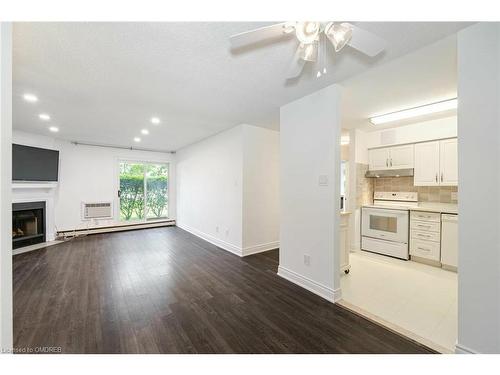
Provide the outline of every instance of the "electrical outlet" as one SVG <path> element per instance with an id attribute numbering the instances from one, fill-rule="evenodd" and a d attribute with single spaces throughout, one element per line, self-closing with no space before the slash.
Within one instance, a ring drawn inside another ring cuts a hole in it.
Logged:
<path id="1" fill-rule="evenodd" d="M 310 256 L 308 255 L 304 255 L 304 263 L 306 266 L 310 266 Z"/>

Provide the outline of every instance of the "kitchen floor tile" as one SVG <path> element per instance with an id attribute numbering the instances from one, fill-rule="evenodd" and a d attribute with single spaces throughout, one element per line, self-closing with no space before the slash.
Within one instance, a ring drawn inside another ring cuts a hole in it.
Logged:
<path id="1" fill-rule="evenodd" d="M 375 254 L 363 252 L 352 252 L 350 256 L 351 272 L 341 277 L 342 294 L 345 301 L 380 318 L 447 349 L 453 352 L 457 334 L 457 274 L 443 269 L 411 261 L 404 261 Z"/>

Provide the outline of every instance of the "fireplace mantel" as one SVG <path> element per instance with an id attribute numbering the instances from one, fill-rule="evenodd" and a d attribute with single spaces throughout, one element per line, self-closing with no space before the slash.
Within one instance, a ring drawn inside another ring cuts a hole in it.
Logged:
<path id="1" fill-rule="evenodd" d="M 18 189 L 41 189 L 48 190 L 55 189 L 57 186 L 57 182 L 13 182 L 12 184 L 12 188 L 13 190 Z"/>
<path id="2" fill-rule="evenodd" d="M 55 240 L 55 234 L 56 230 L 55 225 L 55 213 L 54 204 L 58 186 L 57 182 L 34 182 L 14 181 L 12 184 L 12 203 L 20 203 L 42 201 L 46 202 L 46 241 L 50 242 Z"/>

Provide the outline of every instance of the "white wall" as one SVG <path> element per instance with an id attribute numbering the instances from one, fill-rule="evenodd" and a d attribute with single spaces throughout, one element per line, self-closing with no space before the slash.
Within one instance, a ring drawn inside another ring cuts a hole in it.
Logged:
<path id="1" fill-rule="evenodd" d="M 331 301 L 340 298 L 339 230 L 340 212 L 339 202 L 340 178 L 340 87 L 335 84 L 281 107 L 280 130 L 280 166 L 281 176 L 280 180 L 281 202 L 280 262 L 278 274 Z M 326 176 L 329 183 L 325 186 L 320 186 L 319 181 L 320 176 Z M 310 256 L 310 265 L 305 264 L 304 255 Z"/>
<path id="2" fill-rule="evenodd" d="M 361 212 L 360 208 L 357 208 L 357 186 L 358 182 L 357 169 L 357 164 L 368 164 L 367 133 L 357 129 L 352 129 L 350 132 L 350 136 L 349 179 L 349 184 L 350 198 L 346 209 L 351 213 L 349 219 L 349 230 L 351 250 L 360 250 L 360 228 Z"/>
<path id="3" fill-rule="evenodd" d="M 118 220 L 118 199 L 117 194 L 118 186 L 118 163 L 120 159 L 127 160 L 147 161 L 164 163 L 168 162 L 170 167 L 169 216 L 175 218 L 176 203 L 175 194 L 175 170 L 174 155 L 162 153 L 96 147 L 70 144 L 70 142 L 59 140 L 52 138 L 19 131 L 13 131 L 13 142 L 33 146 L 60 150 L 59 180 L 54 199 L 55 203 L 55 225 L 57 230 L 69 230 L 77 228 L 85 228 L 89 225 L 106 225 Z M 100 220 L 96 223 L 81 220 L 81 202 L 112 201 L 115 209 L 115 220 Z"/>
<path id="4" fill-rule="evenodd" d="M 243 255 L 279 247 L 279 132 L 250 125 L 243 125 Z"/>
<path id="5" fill-rule="evenodd" d="M 457 137 L 457 116 L 450 116 L 448 117 L 420 122 L 389 129 L 383 129 L 366 133 L 366 147 L 368 148 L 391 145 L 427 141 L 443 138 Z"/>
<path id="6" fill-rule="evenodd" d="M 459 209 L 459 256 L 458 337 L 457 352 L 500 353 L 500 194 L 500 92 L 500 27 L 498 23 L 480 23 L 458 32 L 458 86 L 459 106 L 458 113 L 459 179 L 460 192 Z"/>
<path id="7" fill-rule="evenodd" d="M 13 343 L 12 280 L 12 240 L 10 235 L 12 222 L 11 185 L 11 143 L 12 121 L 12 24 L 3 22 L 0 25 L 0 147 L 0 260 L 0 349 L 5 350 L 12 349 Z"/>
<path id="8" fill-rule="evenodd" d="M 354 151 L 354 158 L 352 159 L 355 163 L 368 164 L 368 137 L 369 137 L 368 133 L 358 129 L 354 129 L 352 134 L 351 141 L 352 147 Z"/>
<path id="9" fill-rule="evenodd" d="M 230 251 L 240 254 L 243 243 L 242 238 L 242 196 L 243 162 L 242 139 L 242 127 L 238 126 L 177 151 L 177 174 L 178 206 L 177 225 Z"/>
<path id="10" fill-rule="evenodd" d="M 178 204 L 177 225 L 229 251 L 241 256 L 278 247 L 279 231 L 278 165 L 279 141 L 278 132 L 242 124 L 177 151 L 177 178 Z"/>

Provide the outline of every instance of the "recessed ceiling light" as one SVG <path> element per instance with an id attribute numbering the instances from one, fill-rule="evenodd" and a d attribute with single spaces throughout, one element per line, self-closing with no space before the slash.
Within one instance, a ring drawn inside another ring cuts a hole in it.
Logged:
<path id="1" fill-rule="evenodd" d="M 377 125 L 395 121 L 417 117 L 450 110 L 457 108 L 458 103 L 456 98 L 448 100 L 445 101 L 437 102 L 422 106 L 399 111 L 386 114 L 370 118 L 370 122 L 374 125 Z"/>
<path id="2" fill-rule="evenodd" d="M 149 130 L 147 129 L 142 129 L 141 132 L 143 135 L 148 135 L 149 134 Z"/>
<path id="3" fill-rule="evenodd" d="M 141 140 L 142 139 L 138 137 L 134 137 L 134 141 L 136 142 L 140 142 Z"/>
<path id="4" fill-rule="evenodd" d="M 43 113 L 41 114 L 39 114 L 39 118 L 44 121 L 49 121 L 51 119 L 50 115 Z"/>
<path id="5" fill-rule="evenodd" d="M 49 130 L 52 132 L 58 132 L 59 130 L 59 128 L 54 126 L 51 126 L 50 128 L 49 126 Z"/>
<path id="6" fill-rule="evenodd" d="M 152 117 L 151 119 L 151 123 L 155 124 L 156 125 L 160 124 L 161 121 L 160 120 L 158 117 Z"/>
<path id="7" fill-rule="evenodd" d="M 33 103 L 38 101 L 38 97 L 33 94 L 27 93 L 26 92 L 23 96 L 23 99 L 28 102 L 32 102 Z"/>

